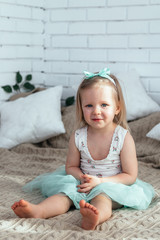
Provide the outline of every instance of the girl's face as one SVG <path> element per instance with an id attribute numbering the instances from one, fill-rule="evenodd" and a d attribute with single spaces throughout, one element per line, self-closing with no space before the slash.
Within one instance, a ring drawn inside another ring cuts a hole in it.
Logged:
<path id="1" fill-rule="evenodd" d="M 114 123 L 113 122 L 114 116 L 119 113 L 120 110 L 116 103 L 114 93 L 112 87 L 108 85 L 104 84 L 98 84 L 94 85 L 90 88 L 83 89 L 81 92 L 81 100 L 82 106 L 83 116 L 87 124 L 91 127 L 95 129 L 104 129 L 104 128 L 108 129 L 108 127 L 113 127 Z"/>

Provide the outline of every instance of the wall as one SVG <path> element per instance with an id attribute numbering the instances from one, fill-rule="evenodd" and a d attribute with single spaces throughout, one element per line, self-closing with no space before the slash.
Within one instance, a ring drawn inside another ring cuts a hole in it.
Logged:
<path id="1" fill-rule="evenodd" d="M 20 71 L 24 74 L 32 72 L 34 73 L 34 80 L 39 79 L 43 82 L 44 77 L 42 71 L 43 71 L 44 51 L 44 7 L 43 9 L 44 1 L 42 0 L 37 1 L 33 0 L 1 0 L 0 3 L 0 83 L 1 85 L 14 83 L 15 79 L 15 72 Z"/>
<path id="2" fill-rule="evenodd" d="M 5 0 L 0 0 L 0 85 L 13 82 L 15 77 L 15 72 L 20 71 L 24 74 L 33 72 L 33 81 L 38 84 L 55 85 L 62 84 L 66 87 L 71 87 L 79 83 L 82 77 L 82 70 L 97 71 L 107 65 L 113 73 L 135 69 L 139 72 L 142 81 L 148 93 L 160 103 L 160 34 L 160 0 L 82 0 L 78 1 L 70 0 Z"/>

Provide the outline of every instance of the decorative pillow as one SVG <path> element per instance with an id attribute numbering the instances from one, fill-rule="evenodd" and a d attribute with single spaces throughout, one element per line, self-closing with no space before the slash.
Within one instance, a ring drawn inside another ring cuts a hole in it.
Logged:
<path id="1" fill-rule="evenodd" d="M 126 73 L 119 73 L 116 75 L 119 80 L 121 85 L 124 98 L 126 104 L 127 116 L 127 121 L 132 120 L 140 118 L 148 115 L 154 112 L 159 111 L 160 111 L 160 106 L 153 100 L 152 100 L 150 96 L 148 96 L 141 82 L 140 81 L 138 73 L 134 70 L 131 71 Z"/>
<path id="2" fill-rule="evenodd" d="M 146 136 L 150 138 L 152 138 L 160 141 L 160 123 L 158 124 L 151 129 L 147 134 Z"/>
<path id="3" fill-rule="evenodd" d="M 151 163 L 153 167 L 160 168 L 160 142 L 154 139 L 147 137 L 146 136 L 147 133 L 156 125 L 160 122 L 160 112 L 156 112 L 144 117 L 137 120 L 131 121 L 129 122 L 129 126 L 131 130 L 131 133 L 134 139 L 136 147 L 136 151 L 138 160 L 147 163 Z"/>
<path id="4" fill-rule="evenodd" d="M 14 101 L 10 102 L 5 102 L 1 104 L 0 109 L 1 118 L 0 129 L 0 147 L 7 148 L 11 148 L 19 144 L 27 142 L 36 143 L 46 139 L 60 134 L 65 132 L 65 128 L 61 119 L 61 104 L 62 86 L 59 86 L 51 88 L 30 95 L 24 98 L 20 98 Z"/>
<path id="5" fill-rule="evenodd" d="M 43 147 L 50 147 L 63 149 L 61 148 L 67 148 L 68 146 L 69 140 L 72 133 L 75 129 L 76 121 L 76 116 L 75 105 L 70 105 L 72 106 L 64 107 L 62 109 L 62 120 L 64 124 L 65 130 L 66 128 L 66 133 L 53 137 L 42 142 L 41 145 Z"/>

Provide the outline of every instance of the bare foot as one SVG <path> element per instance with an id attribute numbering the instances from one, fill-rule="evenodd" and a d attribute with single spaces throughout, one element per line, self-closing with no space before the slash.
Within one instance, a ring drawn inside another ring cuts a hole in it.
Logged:
<path id="1" fill-rule="evenodd" d="M 90 204 L 85 202 L 85 200 L 81 200 L 79 204 L 80 206 L 80 212 L 82 215 L 82 228 L 86 230 L 94 230 L 98 224 L 99 220 L 99 214 L 98 210 L 94 206 Z"/>
<path id="2" fill-rule="evenodd" d="M 41 218 L 40 213 L 38 206 L 30 203 L 24 200 L 20 200 L 19 202 L 15 202 L 11 207 L 12 209 L 15 213 L 15 214 L 21 218 Z"/>

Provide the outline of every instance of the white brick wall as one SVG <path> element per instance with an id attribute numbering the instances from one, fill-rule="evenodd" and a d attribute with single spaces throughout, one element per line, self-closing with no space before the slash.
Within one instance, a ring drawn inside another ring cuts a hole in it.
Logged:
<path id="1" fill-rule="evenodd" d="M 40 67 L 44 65 L 44 15 L 45 17 L 44 10 L 44 0 L 0 0 L 0 85 L 9 84 L 15 84 L 15 72 L 21 71 L 22 75 L 25 75 L 32 72 L 34 79 L 35 83 L 37 83 L 36 77 L 39 83 L 44 83 L 44 77 L 43 68 Z M 36 63 L 38 67 L 34 67 Z M 43 61 L 43 64 L 40 63 Z"/>
<path id="2" fill-rule="evenodd" d="M 70 0 L 0 0 L 0 85 L 9 84 L 14 83 L 15 75 L 15 71 L 21 71 L 22 74 L 33 73 L 33 83 L 52 85 L 62 84 L 66 87 L 70 87 L 77 84 L 81 81 L 83 70 L 97 71 L 106 66 L 110 67 L 113 73 L 121 71 L 127 71 L 134 68 L 139 72 L 144 86 L 149 94 L 160 103 L 160 0 L 79 0 L 81 1 Z M 73 90 L 68 93 L 72 95 Z M 67 94 L 65 90 L 64 97 Z"/>

